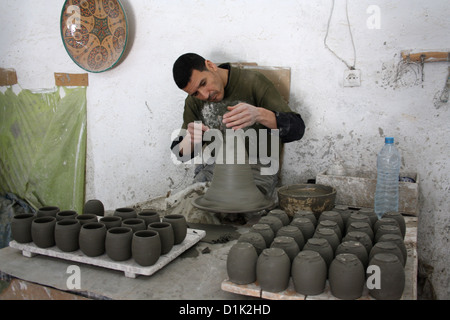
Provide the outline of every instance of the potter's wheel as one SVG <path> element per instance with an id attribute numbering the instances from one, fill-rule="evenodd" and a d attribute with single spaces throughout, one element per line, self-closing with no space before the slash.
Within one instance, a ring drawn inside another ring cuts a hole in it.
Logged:
<path id="1" fill-rule="evenodd" d="M 271 208 L 274 204 L 274 202 L 268 199 L 264 199 L 256 204 L 253 204 L 249 206 L 243 205 L 239 205 L 235 202 L 237 204 L 236 207 L 230 206 L 230 203 L 222 203 L 215 201 L 210 201 L 204 198 L 204 196 L 201 196 L 192 200 L 192 204 L 199 209 L 216 213 L 247 213 L 256 212 L 267 209 Z"/>

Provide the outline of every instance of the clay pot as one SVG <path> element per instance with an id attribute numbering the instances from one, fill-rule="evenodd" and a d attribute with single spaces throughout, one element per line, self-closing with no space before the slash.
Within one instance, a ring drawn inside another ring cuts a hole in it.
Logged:
<path id="1" fill-rule="evenodd" d="M 356 231 L 358 231 L 363 232 L 367 234 L 373 243 L 374 235 L 373 231 L 369 223 L 365 222 L 352 222 L 348 227 L 347 232 Z"/>
<path id="2" fill-rule="evenodd" d="M 378 230 L 378 228 L 382 225 L 391 225 L 399 227 L 398 223 L 395 219 L 391 218 L 385 218 L 383 217 L 377 221 L 374 225 L 374 226 L 373 230 L 375 235 Z"/>
<path id="3" fill-rule="evenodd" d="M 36 246 L 42 248 L 46 248 L 51 247 L 55 245 L 54 232 L 56 222 L 56 218 L 53 216 L 43 216 L 38 218 L 37 218 L 32 221 L 31 229 L 31 233 L 32 239 Z"/>
<path id="4" fill-rule="evenodd" d="M 328 242 L 333 250 L 333 254 L 334 253 L 341 242 L 340 241 L 334 230 L 327 228 L 317 228 L 313 237 L 314 238 L 322 238 L 328 241 Z"/>
<path id="5" fill-rule="evenodd" d="M 296 242 L 293 237 L 287 236 L 276 236 L 271 244 L 271 248 L 279 248 L 284 250 L 288 256 L 291 262 L 291 263 L 300 251 L 300 250 Z"/>
<path id="6" fill-rule="evenodd" d="M 327 266 L 324 260 L 318 252 L 309 250 L 302 250 L 295 258 L 292 264 L 291 272 L 294 288 L 298 293 L 306 295 L 316 295 L 323 292 L 326 284 L 327 274 Z"/>
<path id="7" fill-rule="evenodd" d="M 405 261 L 402 254 L 400 249 L 394 242 L 390 242 L 384 241 L 383 242 L 379 241 L 373 247 L 369 255 L 369 261 L 372 259 L 375 254 L 380 253 L 390 253 L 396 255 L 399 259 L 403 267 L 405 266 Z"/>
<path id="8" fill-rule="evenodd" d="M 336 256 L 332 262 L 329 269 L 329 279 L 328 277 L 331 292 L 334 296 L 340 299 L 356 299 L 362 296 L 365 283 L 365 272 L 362 262 L 353 254 L 344 253 Z"/>
<path id="9" fill-rule="evenodd" d="M 80 223 L 82 225 L 93 222 L 98 222 L 98 219 L 96 215 L 95 214 L 85 213 L 87 214 L 82 214 L 77 216 L 76 218 Z"/>
<path id="10" fill-rule="evenodd" d="M 310 238 L 306 243 L 303 249 L 303 251 L 308 250 L 314 251 L 319 253 L 326 263 L 328 269 L 334 257 L 333 250 L 331 246 L 327 240 L 322 238 Z"/>
<path id="11" fill-rule="evenodd" d="M 260 233 L 250 231 L 241 235 L 238 239 L 238 242 L 245 242 L 249 243 L 254 246 L 255 249 L 258 255 L 266 248 L 266 243 L 263 237 Z"/>
<path id="12" fill-rule="evenodd" d="M 344 205 L 336 205 L 333 209 L 333 211 L 335 211 L 339 213 L 340 214 L 345 226 L 347 225 L 347 221 L 349 217 L 353 212 L 354 211 L 350 210 L 348 206 Z"/>
<path id="13" fill-rule="evenodd" d="M 167 222 L 152 222 L 148 227 L 149 230 L 153 230 L 158 232 L 159 234 L 161 245 L 161 255 L 168 253 L 172 248 L 174 244 L 174 236 L 173 229 L 171 224 Z"/>
<path id="14" fill-rule="evenodd" d="M 266 247 L 270 247 L 270 245 L 275 237 L 272 229 L 268 224 L 264 224 L 259 223 L 255 224 L 251 227 L 250 232 L 254 232 L 258 233 L 262 235 L 265 241 L 266 245 Z"/>
<path id="15" fill-rule="evenodd" d="M 226 265 L 228 277 L 231 282 L 242 285 L 252 283 L 256 281 L 256 266 L 258 258 L 258 255 L 254 246 L 249 243 L 245 242 L 238 242 L 231 247 L 227 257 L 227 263 Z"/>
<path id="16" fill-rule="evenodd" d="M 123 227 L 127 227 L 131 229 L 133 233 L 137 231 L 144 230 L 147 228 L 145 223 L 144 220 L 136 218 L 129 218 L 124 220 L 123 219 L 121 226 Z"/>
<path id="17" fill-rule="evenodd" d="M 376 299 L 383 300 L 397 300 L 401 298 L 405 285 L 405 271 L 400 261 L 396 255 L 385 253 L 377 253 L 370 261 L 368 266 L 375 265 L 380 268 L 380 284 L 379 288 L 369 288 L 369 294 Z"/>
<path id="18" fill-rule="evenodd" d="M 57 221 L 59 221 L 65 219 L 77 219 L 75 218 L 79 215 L 78 214 L 76 211 L 72 210 L 65 210 L 57 213 L 56 216 Z"/>
<path id="19" fill-rule="evenodd" d="M 337 223 L 337 222 L 330 220 L 324 220 L 319 222 L 316 228 L 316 231 L 320 229 L 325 228 L 333 230 L 337 236 L 340 242 L 342 238 L 342 233 L 340 228 Z"/>
<path id="20" fill-rule="evenodd" d="M 403 216 L 400 212 L 390 211 L 392 212 L 386 212 L 383 216 L 383 217 L 395 219 L 398 223 L 402 236 L 403 240 L 405 238 L 406 232 L 406 224 L 405 220 Z"/>
<path id="21" fill-rule="evenodd" d="M 40 208 L 39 208 L 36 214 L 36 217 L 42 217 L 49 216 L 56 217 L 56 215 L 60 210 L 60 208 L 56 206 L 45 206 Z"/>
<path id="22" fill-rule="evenodd" d="M 141 266 L 150 266 L 155 264 L 159 258 L 161 254 L 161 241 L 160 236 L 158 232 L 153 230 L 142 230 L 134 233 L 132 240 L 132 247 L 131 245 L 132 255 L 133 259 Z"/>
<path id="23" fill-rule="evenodd" d="M 122 218 L 119 216 L 106 216 L 99 219 L 100 224 L 101 223 L 104 224 L 107 230 L 112 228 L 115 227 L 121 227 L 122 225 Z"/>
<path id="24" fill-rule="evenodd" d="M 104 214 L 105 212 L 103 203 L 99 200 L 95 199 L 90 199 L 92 200 L 88 200 L 84 205 L 83 210 L 83 214 L 90 213 L 90 214 L 94 214 L 98 216 L 104 216 Z"/>
<path id="25" fill-rule="evenodd" d="M 285 226 L 289 224 L 290 222 L 289 216 L 287 214 L 284 210 L 280 209 L 274 209 L 270 211 L 269 210 L 268 216 L 274 216 L 278 218 L 282 221 L 283 226 Z"/>
<path id="26" fill-rule="evenodd" d="M 401 236 L 400 236 L 396 234 L 384 234 L 386 235 L 382 235 L 379 239 L 378 242 L 382 242 L 386 241 L 395 243 L 399 248 L 402 253 L 403 258 L 406 265 L 407 257 L 407 250 L 404 241 Z"/>
<path id="27" fill-rule="evenodd" d="M 69 219 L 65 218 L 56 222 L 55 229 L 55 241 L 56 245 L 61 251 L 66 252 L 71 252 L 79 249 L 79 236 L 81 225 L 76 219 Z"/>
<path id="28" fill-rule="evenodd" d="M 136 211 L 132 208 L 129 208 L 126 207 L 122 208 L 118 208 L 114 210 L 113 216 L 120 216 L 122 219 L 123 220 L 130 218 L 136 218 L 137 216 L 137 215 Z"/>
<path id="29" fill-rule="evenodd" d="M 170 223 L 172 226 L 174 234 L 174 245 L 176 245 L 182 243 L 186 237 L 187 233 L 187 222 L 185 216 L 180 214 L 169 214 L 171 215 L 167 215 L 163 216 L 162 221 Z"/>
<path id="30" fill-rule="evenodd" d="M 149 224 L 153 222 L 158 222 L 162 221 L 160 219 L 159 213 L 155 211 L 147 209 L 146 209 L 139 213 L 137 213 L 137 218 L 142 219 L 145 221 L 146 225 L 147 228 Z"/>
<path id="31" fill-rule="evenodd" d="M 311 211 L 299 210 L 294 213 L 293 219 L 300 218 L 307 218 L 311 221 L 315 228 L 317 224 L 317 219 L 313 212 Z"/>
<path id="32" fill-rule="evenodd" d="M 351 231 L 346 234 L 346 235 L 342 240 L 342 242 L 349 241 L 354 240 L 352 241 L 357 241 L 359 242 L 366 248 L 367 254 L 370 254 L 370 250 L 371 250 L 373 246 L 372 242 L 367 234 L 363 232 L 357 231 Z"/>
<path id="33" fill-rule="evenodd" d="M 258 223 L 263 224 L 268 224 L 272 229 L 275 235 L 278 231 L 283 225 L 282 221 L 277 217 L 275 216 L 270 216 L 269 215 L 261 217 Z"/>
<path id="34" fill-rule="evenodd" d="M 90 222 L 81 225 L 81 229 L 79 235 L 79 246 L 81 251 L 87 256 L 91 257 L 95 257 L 101 255 L 105 253 L 105 249 L 106 229 L 105 225 L 99 222 Z"/>
<path id="35" fill-rule="evenodd" d="M 359 213 L 365 215 L 369 217 L 370 223 L 371 228 L 373 229 L 374 225 L 378 219 L 377 215 L 376 214 L 372 208 L 361 208 L 359 211 Z"/>
<path id="36" fill-rule="evenodd" d="M 11 235 L 14 240 L 19 243 L 27 243 L 32 242 L 31 229 L 32 223 L 36 216 L 32 214 L 19 214 L 12 217 L 11 223 Z"/>
<path id="37" fill-rule="evenodd" d="M 304 239 L 305 242 L 309 239 L 313 237 L 315 231 L 315 227 L 313 223 L 310 219 L 306 218 L 295 218 L 291 221 L 290 225 L 295 226 L 302 232 Z"/>
<path id="38" fill-rule="evenodd" d="M 265 248 L 259 256 L 257 261 L 256 272 L 257 280 L 262 290 L 270 292 L 277 292 L 285 290 L 288 286 L 290 277 L 291 262 L 288 256 L 283 249 L 277 248 Z"/>
<path id="39" fill-rule="evenodd" d="M 334 211 L 323 211 L 320 215 L 318 221 L 319 224 L 321 221 L 328 220 L 335 221 L 339 227 L 342 235 L 344 232 L 345 231 L 344 224 L 343 220 L 341 216 L 338 212 Z"/>
<path id="40" fill-rule="evenodd" d="M 300 251 L 303 249 L 305 242 L 303 235 L 299 228 L 290 224 L 279 229 L 277 236 L 285 236 L 292 237 L 295 241 L 297 244 Z"/>
<path id="41" fill-rule="evenodd" d="M 114 227 L 107 230 L 106 234 L 105 245 L 105 249 L 107 256 L 111 259 L 115 261 L 124 261 L 130 259 L 132 254 L 131 251 L 131 245 L 133 236 L 133 232 L 131 228 L 125 227 Z"/>
<path id="42" fill-rule="evenodd" d="M 382 235 L 387 234 L 396 234 L 402 236 L 402 240 L 403 238 L 399 227 L 392 225 L 382 225 L 378 227 L 378 228 L 374 238 L 375 242 L 378 242 Z"/>
<path id="43" fill-rule="evenodd" d="M 365 222 L 369 224 L 369 226 L 371 222 L 369 217 L 366 215 L 362 214 L 358 212 L 353 212 L 349 217 L 347 221 L 346 227 L 348 231 L 348 228 L 349 226 L 352 222 Z M 347 234 L 348 232 L 347 230 Z"/>
<path id="44" fill-rule="evenodd" d="M 350 240 L 351 241 L 346 241 L 341 243 L 337 248 L 335 252 L 336 257 L 338 254 L 347 253 L 355 254 L 362 263 L 365 270 L 366 269 L 368 265 L 369 259 L 367 251 L 365 247 L 359 242 Z"/>

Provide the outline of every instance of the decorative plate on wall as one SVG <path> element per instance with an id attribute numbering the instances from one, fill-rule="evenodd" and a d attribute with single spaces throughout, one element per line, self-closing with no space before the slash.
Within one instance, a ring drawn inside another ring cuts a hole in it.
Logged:
<path id="1" fill-rule="evenodd" d="M 76 64 L 85 70 L 91 72 L 102 72 L 113 68 L 120 60 L 126 48 L 128 33 L 128 26 L 125 12 L 119 0 L 66 0 L 62 10 L 60 27 L 61 35 L 65 48 L 69 55 Z"/>

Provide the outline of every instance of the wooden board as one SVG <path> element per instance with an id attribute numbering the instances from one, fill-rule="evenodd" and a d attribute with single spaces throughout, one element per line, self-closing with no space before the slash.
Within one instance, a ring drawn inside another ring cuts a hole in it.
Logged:
<path id="1" fill-rule="evenodd" d="M 126 277 L 134 278 L 138 275 L 150 276 L 151 275 L 165 266 L 185 251 L 201 240 L 207 233 L 203 230 L 197 230 L 188 228 L 186 237 L 184 241 L 178 245 L 174 245 L 170 252 L 161 256 L 154 265 L 146 267 L 141 266 L 135 262 L 132 258 L 128 260 L 119 262 L 111 260 L 106 254 L 96 257 L 89 257 L 85 255 L 79 250 L 67 253 L 62 251 L 55 246 L 50 248 L 39 248 L 34 243 L 20 244 L 13 240 L 9 244 L 10 247 L 21 250 L 23 255 L 27 257 L 32 257 L 37 254 L 42 255 L 93 265 L 109 269 L 123 271 Z"/>

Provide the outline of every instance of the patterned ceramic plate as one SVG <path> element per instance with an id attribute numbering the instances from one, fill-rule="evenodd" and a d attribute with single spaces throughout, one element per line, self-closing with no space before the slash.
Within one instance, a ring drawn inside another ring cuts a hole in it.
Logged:
<path id="1" fill-rule="evenodd" d="M 110 69 L 115 66 L 122 56 L 126 48 L 128 33 L 128 27 L 126 15 L 121 3 L 117 0 L 66 0 L 61 13 L 61 22 L 60 26 L 62 39 L 66 50 L 74 62 L 79 66 L 89 72 L 102 72 Z"/>

